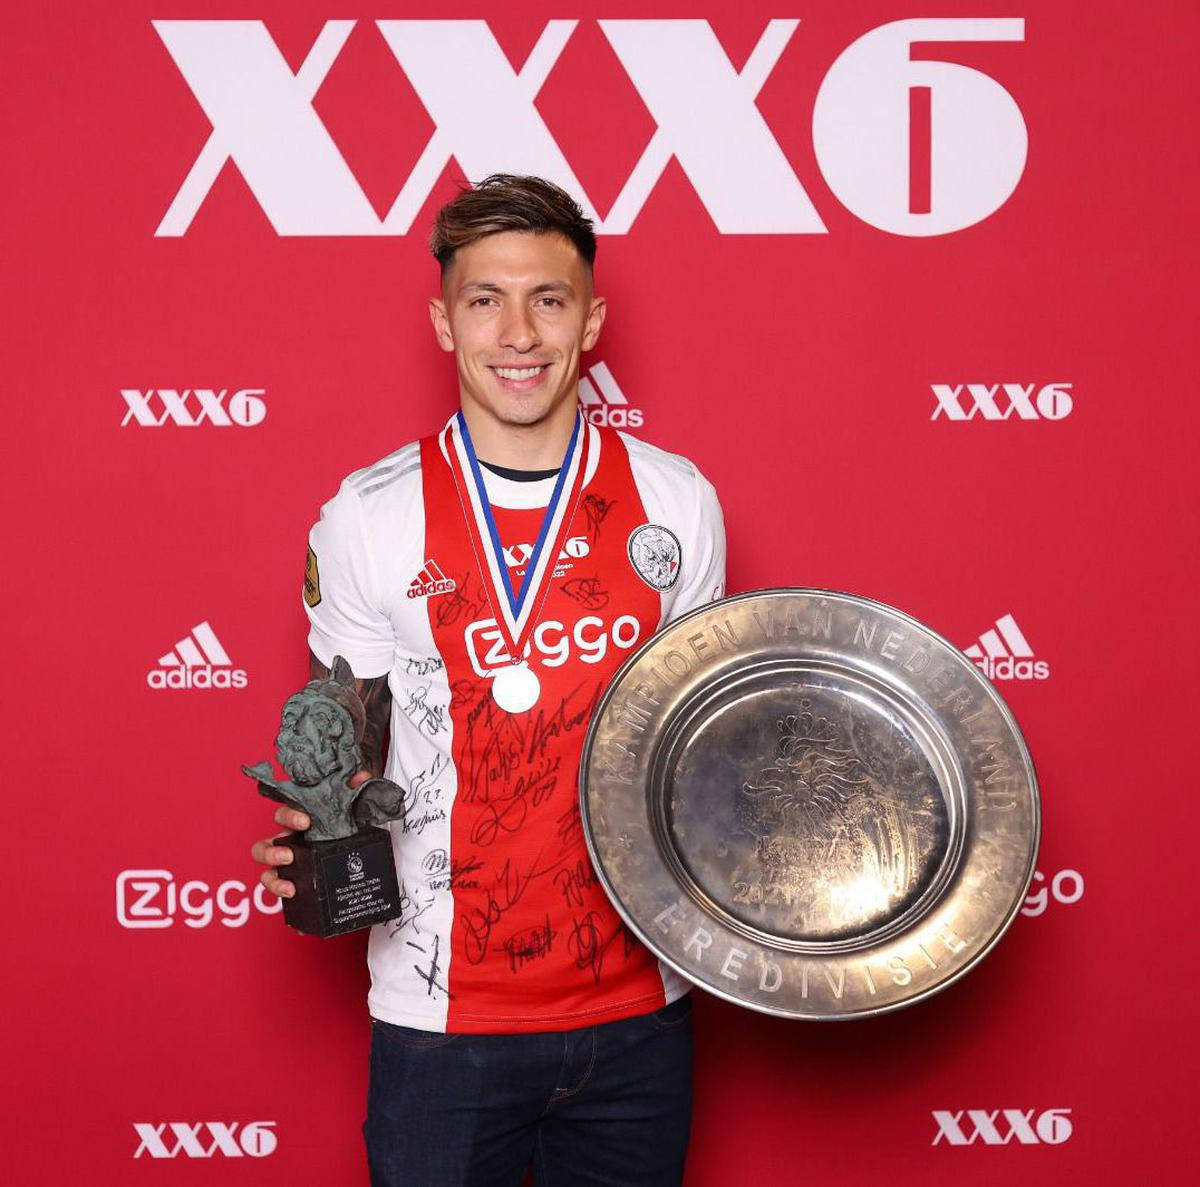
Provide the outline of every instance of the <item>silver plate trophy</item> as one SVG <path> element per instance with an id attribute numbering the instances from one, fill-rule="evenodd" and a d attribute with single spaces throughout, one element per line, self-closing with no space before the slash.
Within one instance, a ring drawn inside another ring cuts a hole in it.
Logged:
<path id="1" fill-rule="evenodd" d="M 592 720 L 579 773 L 584 830 L 598 875 L 624 920 L 649 948 L 691 981 L 740 1005 L 798 1019 L 841 1019 L 878 1014 L 917 1002 L 960 978 L 992 948 L 1014 917 L 1032 878 L 1040 830 L 1039 790 L 1028 750 L 1009 709 L 979 669 L 953 645 L 914 619 L 879 602 L 830 590 L 785 589 L 754 592 L 714 602 L 675 621 L 630 657 L 609 686 Z"/>

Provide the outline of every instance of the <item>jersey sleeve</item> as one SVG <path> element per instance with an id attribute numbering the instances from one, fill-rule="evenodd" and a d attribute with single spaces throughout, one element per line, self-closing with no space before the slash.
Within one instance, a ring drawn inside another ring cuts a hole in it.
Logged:
<path id="1" fill-rule="evenodd" d="M 360 498 L 354 489 L 345 481 L 334 498 L 322 507 L 320 518 L 310 532 L 303 601 L 310 622 L 309 647 L 327 668 L 338 654 L 347 659 L 356 678 L 378 677 L 391 671 L 396 643 L 390 618 L 382 611 L 375 566 L 368 547 Z"/>
<path id="2" fill-rule="evenodd" d="M 725 592 L 726 542 L 722 511 L 714 487 L 698 470 L 694 470 L 695 481 L 694 528 L 683 555 L 679 588 L 665 621 L 670 622 L 687 612 L 723 596 Z"/>

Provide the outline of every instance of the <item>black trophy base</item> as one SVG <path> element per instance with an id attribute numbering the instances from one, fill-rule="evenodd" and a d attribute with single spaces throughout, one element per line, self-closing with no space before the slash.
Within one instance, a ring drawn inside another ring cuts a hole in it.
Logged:
<path id="1" fill-rule="evenodd" d="M 400 896 L 389 833 L 383 828 L 370 827 L 343 839 L 319 841 L 307 840 L 304 833 L 289 833 L 273 843 L 292 849 L 293 862 L 275 869 L 279 876 L 295 883 L 295 895 L 282 899 L 285 923 L 303 933 L 326 937 L 347 933 L 400 916 Z"/>

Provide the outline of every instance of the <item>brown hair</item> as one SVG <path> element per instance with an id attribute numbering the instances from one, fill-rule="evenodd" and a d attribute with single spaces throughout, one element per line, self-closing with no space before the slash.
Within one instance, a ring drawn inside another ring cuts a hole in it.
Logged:
<path id="1" fill-rule="evenodd" d="M 573 243 L 591 270 L 596 252 L 596 240 L 591 221 L 566 191 L 542 178 L 499 173 L 491 175 L 470 189 L 466 189 L 438 211 L 431 236 L 430 248 L 444 272 L 458 249 L 489 235 L 510 231 L 561 234 Z"/>

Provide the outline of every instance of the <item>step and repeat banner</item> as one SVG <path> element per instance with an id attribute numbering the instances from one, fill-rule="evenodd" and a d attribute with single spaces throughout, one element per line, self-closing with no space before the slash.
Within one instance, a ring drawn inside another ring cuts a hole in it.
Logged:
<path id="1" fill-rule="evenodd" d="M 6 1181 L 19 1184 L 366 1183 L 361 1137 L 367 1066 L 365 934 L 321 942 L 289 932 L 258 880 L 249 845 L 272 830 L 272 810 L 238 769 L 270 754 L 281 700 L 307 678 L 306 623 L 300 602 L 308 527 L 344 475 L 439 427 L 457 402 L 453 364 L 436 346 L 425 307 L 439 280 L 427 243 L 432 214 L 463 182 L 497 171 L 538 173 L 565 185 L 598 222 L 597 286 L 610 312 L 579 389 L 588 417 L 691 457 L 715 484 L 727 518 L 730 592 L 780 585 L 828 587 L 880 599 L 923 620 L 969 654 L 1007 700 L 1027 736 L 1043 789 L 1044 837 L 1030 894 L 1003 943 L 967 978 L 918 1006 L 869 1021 L 820 1025 L 769 1018 L 696 992 L 696 1108 L 687 1184 L 1016 1183 L 1195 1181 L 1190 1084 L 1197 1054 L 1192 907 L 1197 826 L 1190 655 L 1196 593 L 1195 427 L 1195 5 L 1170 2 L 728 3 L 330 5 L 317 0 L 10 5 L 3 42 L 7 373 L 5 601 L 10 613 L 6 718 L 15 771 L 7 792 Z"/>

